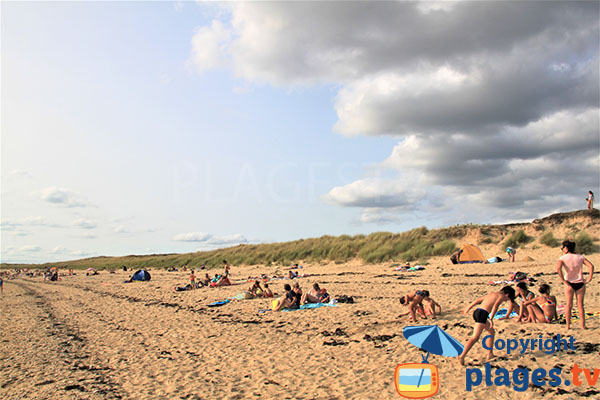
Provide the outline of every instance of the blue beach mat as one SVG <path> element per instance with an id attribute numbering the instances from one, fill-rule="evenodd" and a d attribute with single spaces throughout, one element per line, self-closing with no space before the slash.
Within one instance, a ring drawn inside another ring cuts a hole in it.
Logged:
<path id="1" fill-rule="evenodd" d="M 215 307 L 222 306 L 229 303 L 230 301 L 228 298 L 227 300 L 219 301 L 212 303 L 208 304 L 208 307 Z"/>
<path id="2" fill-rule="evenodd" d="M 281 311 L 293 311 L 307 309 L 314 309 L 322 307 L 337 307 L 337 304 L 325 303 L 310 303 L 302 305 L 301 305 L 299 309 L 284 309 Z"/>
<path id="3" fill-rule="evenodd" d="M 506 308 L 502 308 L 497 311 L 494 317 L 494 319 L 497 319 L 505 317 L 508 311 Z M 519 314 L 513 310 L 510 315 L 509 318 L 516 317 L 518 317 Z"/>

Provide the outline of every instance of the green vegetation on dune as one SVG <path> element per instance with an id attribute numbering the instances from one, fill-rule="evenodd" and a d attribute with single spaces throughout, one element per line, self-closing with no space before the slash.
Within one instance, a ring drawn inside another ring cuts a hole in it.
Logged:
<path id="1" fill-rule="evenodd" d="M 594 240 L 590 235 L 585 232 L 580 232 L 575 239 L 576 245 L 576 252 L 583 254 L 589 254 L 596 253 L 600 251 L 600 246 L 594 244 Z"/>
<path id="2" fill-rule="evenodd" d="M 507 247 L 519 248 L 519 245 L 528 243 L 532 241 L 532 238 L 527 235 L 524 231 L 525 230 L 520 230 L 513 232 L 511 236 L 504 242 L 504 246 Z"/>
<path id="3" fill-rule="evenodd" d="M 244 245 L 210 251 L 181 254 L 159 254 L 139 256 L 133 255 L 118 257 L 98 257 L 73 261 L 38 264 L 2 264 L 0 268 L 25 267 L 37 268 L 51 266 L 66 268 L 82 269 L 92 267 L 99 269 L 119 269 L 124 266 L 135 269 L 144 268 L 197 267 L 204 264 L 209 268 L 220 267 L 224 259 L 234 265 L 278 265 L 289 266 L 296 262 L 317 263 L 335 262 L 341 263 L 360 258 L 364 263 L 391 262 L 417 262 L 425 265 L 429 257 L 451 255 L 457 248 L 457 241 L 462 241 L 465 236 L 474 231 L 480 233 L 480 243 L 501 243 L 503 237 L 512 232 L 503 242 L 503 246 L 520 247 L 537 239 L 526 234 L 523 228 L 528 224 L 484 225 L 467 224 L 432 230 L 422 227 L 401 233 L 379 232 L 363 235 L 324 236 L 279 243 Z M 591 214 L 585 210 L 568 213 L 558 214 L 534 221 L 534 230 L 540 232 L 539 243 L 552 247 L 558 246 L 560 242 L 553 235 L 551 231 L 546 231 L 546 224 L 553 227 L 560 225 L 571 228 L 577 244 L 577 251 L 584 254 L 600 252 L 597 240 L 584 231 L 576 230 L 580 225 L 584 228 L 598 223 L 600 215 L 597 211 Z M 584 225 L 578 222 L 574 223 L 572 218 L 584 219 Z"/>
<path id="4" fill-rule="evenodd" d="M 552 232 L 548 231 L 543 234 L 539 239 L 540 243 L 547 245 L 545 246 L 554 247 L 558 247 L 560 243 L 554 236 Z"/>
<path id="5" fill-rule="evenodd" d="M 223 260 L 235 265 L 243 264 L 248 265 L 270 264 L 289 265 L 295 262 L 314 262 L 327 261 L 340 263 L 359 258 L 368 263 L 391 261 L 408 261 L 423 260 L 431 256 L 451 254 L 456 248 L 456 243 L 450 238 L 462 236 L 466 231 L 461 227 L 449 228 L 431 231 L 423 227 L 398 234 L 387 232 L 378 232 L 367 235 L 350 235 L 332 236 L 326 235 L 319 238 L 303 239 L 289 242 L 238 246 L 210 251 L 181 254 L 166 254 L 139 256 L 100 257 L 56 263 L 49 263 L 41 265 L 28 265 L 33 267 L 57 266 L 63 268 L 81 269 L 90 267 L 112 269 L 118 269 L 124 266 L 135 269 L 140 268 L 161 268 L 189 266 L 196 267 L 204 264 L 209 268 L 220 266 Z M 2 267 L 11 267 L 5 263 Z"/>

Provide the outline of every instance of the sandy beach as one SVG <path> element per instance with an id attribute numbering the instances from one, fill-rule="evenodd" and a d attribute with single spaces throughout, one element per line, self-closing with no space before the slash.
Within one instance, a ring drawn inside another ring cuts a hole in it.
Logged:
<path id="1" fill-rule="evenodd" d="M 501 287 L 489 285 L 490 281 L 505 279 L 510 271 L 523 271 L 538 279 L 532 291 L 542 282 L 550 284 L 559 303 L 564 303 L 564 291 L 555 272 L 559 249 L 539 248 L 519 252 L 516 263 L 451 265 L 446 257 L 432 258 L 424 271 L 396 272 L 389 264 L 365 265 L 359 261 L 343 264 L 306 265 L 299 271 L 309 276 L 297 280 L 305 291 L 316 281 L 335 297 L 344 294 L 353 296 L 356 303 L 291 312 L 258 312 L 271 307 L 268 299 L 235 300 L 221 307 L 208 308 L 209 303 L 234 296 L 248 288 L 247 277 L 273 273 L 274 266 L 233 267 L 233 286 L 176 292 L 172 288 L 188 283 L 189 273 L 152 270 L 151 282 L 122 283 L 131 274 L 123 271 L 90 276 L 81 271 L 75 276 L 64 276 L 57 282 L 43 282 L 41 278 L 20 278 L 7 281 L 0 302 L 2 308 L 0 356 L 0 397 L 4 399 L 245 399 L 391 399 L 400 398 L 394 387 L 394 369 L 398 363 L 420 362 L 423 353 L 404 338 L 401 330 L 410 322 L 397 316 L 406 309 L 399 304 L 399 297 L 416 289 L 427 289 L 444 310 L 442 316 L 435 321 L 418 320 L 417 325 L 436 324 L 463 343 L 471 336 L 473 323 L 471 315 L 463 316 L 462 309 L 476 298 Z M 561 324 L 520 324 L 513 321 L 496 322 L 497 338 L 531 338 L 574 335 L 577 350 L 548 354 L 538 350 L 508 355 L 500 349 L 491 365 L 511 370 L 561 367 L 563 379 L 569 378 L 572 364 L 597 369 L 600 350 L 598 339 L 600 317 L 590 317 L 587 332 L 575 321 L 570 332 Z M 600 388 L 588 385 L 532 388 L 520 393 L 512 388 L 480 385 L 468 393 L 465 388 L 466 368 L 484 368 L 485 352 L 478 343 L 467 357 L 469 365 L 461 368 L 456 359 L 430 355 L 429 362 L 438 366 L 440 373 L 440 388 L 436 398 L 461 399 L 513 399 L 600 397 Z M 586 311 L 600 311 L 600 292 L 596 276 L 586 293 Z M 269 286 L 280 295 L 287 280 L 274 280 Z M 497 253 L 497 245 L 488 245 L 483 254 Z M 600 265 L 600 257 L 595 254 L 588 257 L 596 266 Z M 536 261 L 521 261 L 527 255 Z"/>

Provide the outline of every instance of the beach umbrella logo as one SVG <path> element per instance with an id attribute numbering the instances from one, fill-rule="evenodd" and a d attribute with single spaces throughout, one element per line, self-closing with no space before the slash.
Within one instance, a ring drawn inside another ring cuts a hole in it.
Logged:
<path id="1" fill-rule="evenodd" d="M 395 372 L 395 386 L 398 394 L 405 398 L 416 399 L 423 399 L 436 395 L 439 389 L 439 371 L 436 365 L 429 364 L 428 359 L 430 353 L 447 357 L 456 357 L 462 353 L 463 349 L 463 345 L 436 325 L 428 326 L 409 326 L 404 328 L 403 333 L 405 338 L 413 345 L 427 352 L 426 356 L 422 356 L 422 363 L 409 363 L 397 365 Z"/>

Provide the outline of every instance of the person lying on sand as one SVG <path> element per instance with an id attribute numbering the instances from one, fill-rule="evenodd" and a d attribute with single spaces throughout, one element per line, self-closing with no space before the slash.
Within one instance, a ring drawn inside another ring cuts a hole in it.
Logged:
<path id="1" fill-rule="evenodd" d="M 543 312 L 536 302 L 532 302 L 535 296 L 532 292 L 528 290 L 527 284 L 525 282 L 521 282 L 516 285 L 517 293 L 521 299 L 521 305 L 519 315 L 517 322 L 531 322 L 535 323 L 540 322 L 546 322 L 546 320 Z"/>
<path id="2" fill-rule="evenodd" d="M 280 311 L 285 308 L 292 309 L 299 309 L 301 297 L 296 294 L 289 284 L 284 284 L 285 295 L 278 299 L 278 304 L 274 311 Z"/>
<path id="3" fill-rule="evenodd" d="M 475 321 L 473 336 L 467 342 L 461 355 L 458 357 L 461 365 L 464 365 L 464 360 L 467 354 L 476 342 L 478 341 L 483 330 L 486 330 L 491 336 L 486 342 L 487 347 L 490 349 L 488 353 L 488 361 L 494 357 L 493 352 L 494 337 L 495 333 L 493 326 L 493 318 L 499 307 L 503 302 L 515 300 L 515 290 L 509 286 L 505 286 L 498 292 L 493 292 L 476 300 L 467 307 L 463 312 L 465 316 L 474 306 L 479 305 L 472 314 Z"/>
<path id="4" fill-rule="evenodd" d="M 550 296 L 550 286 L 546 284 L 542 284 L 539 289 L 541 296 L 527 301 L 523 305 L 527 306 L 535 303 L 540 307 L 544 314 L 545 322 L 549 323 L 557 318 L 557 312 L 556 307 L 557 301 L 555 296 Z"/>
<path id="5" fill-rule="evenodd" d="M 224 275 L 215 275 L 210 286 L 214 287 L 227 286 L 231 285 L 231 283 L 228 277 Z"/>
<path id="6" fill-rule="evenodd" d="M 426 296 L 425 291 L 421 290 L 416 290 L 412 295 L 408 294 L 400 298 L 400 303 L 405 306 L 408 306 L 408 311 L 398 316 L 399 318 L 410 314 L 412 321 L 416 321 L 416 312 L 423 316 L 423 319 L 427 319 L 422 302 Z"/>
<path id="7" fill-rule="evenodd" d="M 330 298 L 329 294 L 328 294 L 326 289 L 321 289 L 318 283 L 314 283 L 313 288 L 303 295 L 301 299 L 301 304 L 314 303 L 325 303 L 329 302 Z"/>

